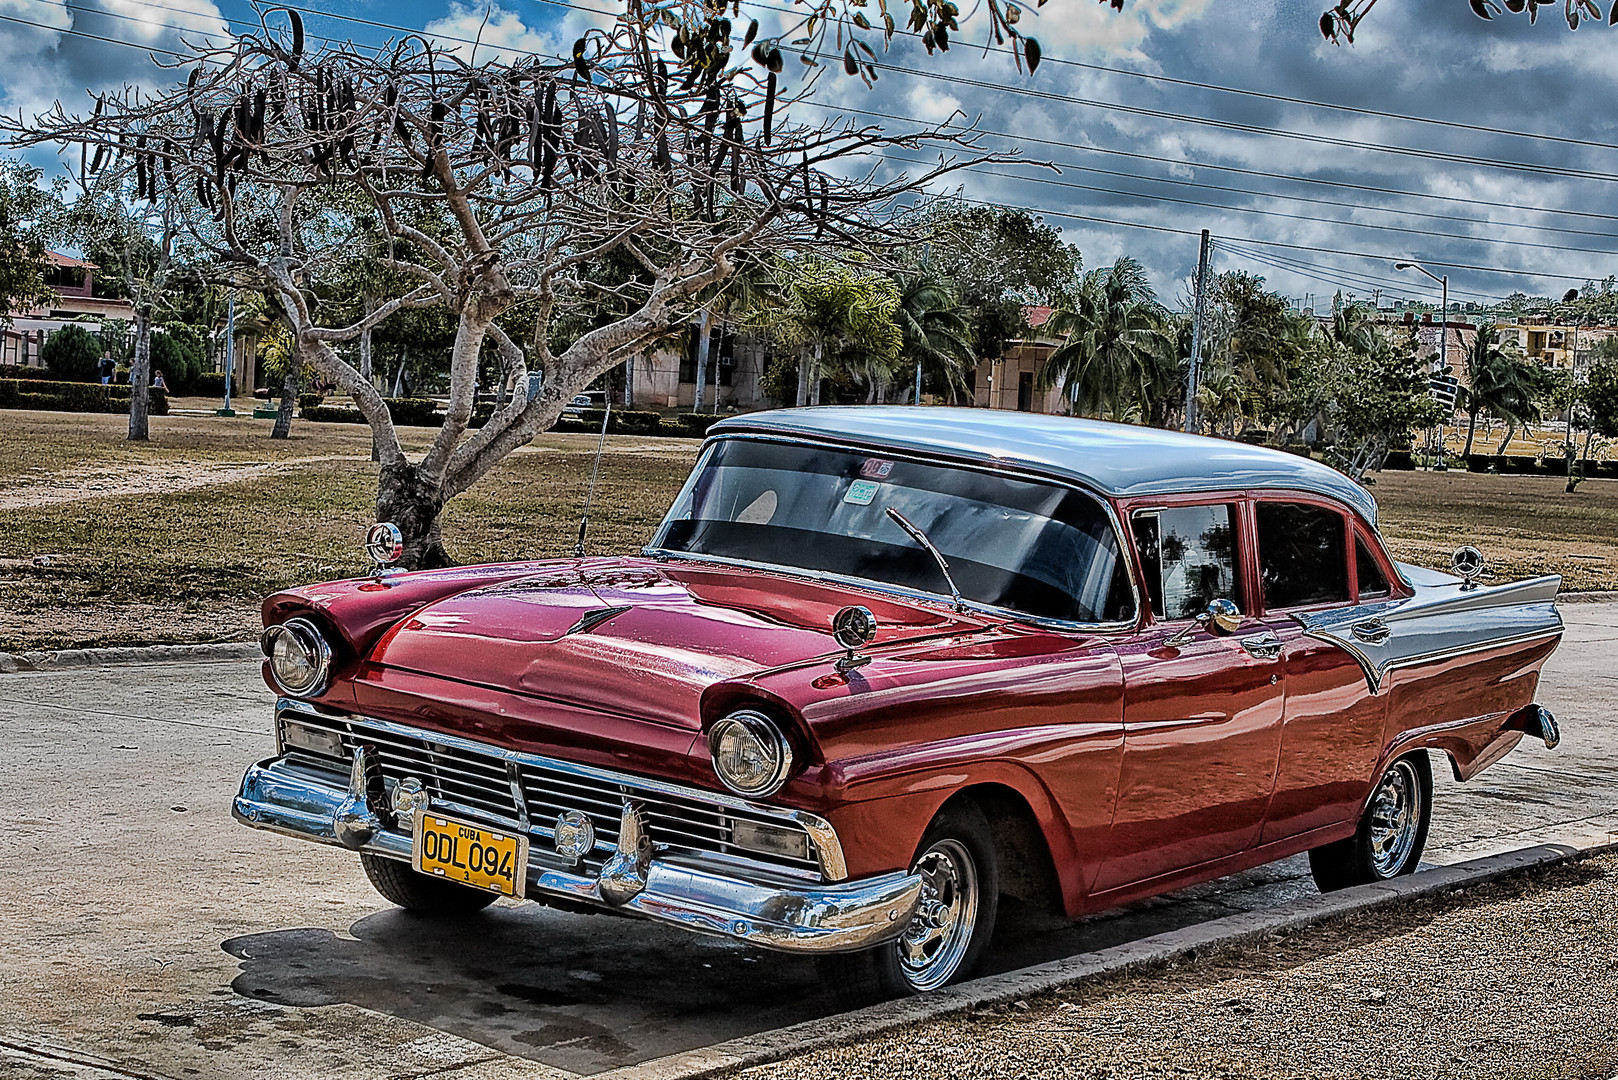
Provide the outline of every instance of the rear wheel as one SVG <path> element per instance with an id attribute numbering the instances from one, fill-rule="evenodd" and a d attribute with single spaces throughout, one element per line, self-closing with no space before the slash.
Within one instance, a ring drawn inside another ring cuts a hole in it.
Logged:
<path id="1" fill-rule="evenodd" d="M 1354 837 L 1309 851 L 1311 872 L 1322 892 L 1386 880 L 1413 873 L 1418 866 L 1430 826 L 1433 783 L 1428 755 L 1423 751 L 1400 758 L 1390 765 L 1371 795 Z"/>
<path id="2" fill-rule="evenodd" d="M 385 899 L 409 911 L 427 917 L 447 920 L 472 915 L 488 906 L 498 897 L 491 892 L 421 874 L 405 862 L 361 852 L 360 859 L 366 874 L 373 886 Z"/>
<path id="3" fill-rule="evenodd" d="M 999 876 L 997 855 L 988 821 L 976 806 L 964 804 L 942 810 L 924 835 L 910 870 L 922 878 L 922 896 L 916 912 L 902 934 L 892 942 L 862 953 L 825 957 L 822 962 L 822 978 L 844 1003 L 855 1004 L 878 998 L 907 996 L 933 990 L 969 977 L 988 948 L 998 910 Z"/>

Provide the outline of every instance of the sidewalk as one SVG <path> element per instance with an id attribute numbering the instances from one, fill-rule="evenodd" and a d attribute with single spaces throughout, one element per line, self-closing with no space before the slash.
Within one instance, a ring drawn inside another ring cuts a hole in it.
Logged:
<path id="1" fill-rule="evenodd" d="M 892 1034 L 731 1074 L 749 1080 L 849 1080 L 853 1078 L 1154 1078 L 1378 1078 L 1447 1077 L 1618 1079 L 1618 855 L 1605 855 L 1542 873 L 1327 926 L 1162 973 L 1092 982 L 1064 993 L 915 1025 Z"/>

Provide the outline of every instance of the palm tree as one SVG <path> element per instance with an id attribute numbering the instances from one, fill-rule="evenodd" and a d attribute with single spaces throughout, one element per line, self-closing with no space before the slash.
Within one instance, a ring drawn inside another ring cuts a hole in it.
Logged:
<path id="1" fill-rule="evenodd" d="M 899 304 L 894 317 L 901 334 L 901 359 L 914 365 L 916 385 L 916 403 L 920 404 L 920 389 L 924 375 L 936 384 L 947 386 L 951 393 L 966 390 L 965 370 L 976 360 L 970 342 L 972 329 L 963 314 L 955 293 L 943 279 L 925 266 L 898 274 Z"/>
<path id="2" fill-rule="evenodd" d="M 805 260 L 780 266 L 773 300 L 754 303 L 747 320 L 780 343 L 799 351 L 796 405 L 818 404 L 820 380 L 827 371 L 850 379 L 868 381 L 887 377 L 901 352 L 902 336 L 895 317 L 899 302 L 899 289 L 888 276 L 829 260 Z"/>
<path id="3" fill-rule="evenodd" d="M 1522 355 L 1513 342 L 1501 342 L 1497 325 L 1479 327 L 1465 360 L 1467 380 L 1460 394 L 1470 420 L 1463 455 L 1471 454 L 1478 416 L 1486 410 L 1507 422 L 1508 432 L 1517 425 L 1535 422 L 1540 414 L 1538 402 L 1542 389 L 1537 365 Z"/>
<path id="4" fill-rule="evenodd" d="M 1053 313 L 1047 325 L 1050 331 L 1066 339 L 1046 360 L 1038 373 L 1041 386 L 1066 385 L 1075 412 L 1120 417 L 1134 409 L 1142 413 L 1177 381 L 1178 361 L 1173 355 L 1176 338 L 1139 262 L 1123 256 L 1111 266 L 1085 275 L 1074 303 Z"/>

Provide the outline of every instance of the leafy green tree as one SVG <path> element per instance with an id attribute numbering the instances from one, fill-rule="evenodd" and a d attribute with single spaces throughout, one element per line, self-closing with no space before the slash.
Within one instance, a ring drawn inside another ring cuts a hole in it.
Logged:
<path id="1" fill-rule="evenodd" d="M 818 404 L 823 377 L 847 384 L 862 382 L 869 385 L 890 376 L 901 353 L 902 333 L 895 319 L 900 300 L 899 289 L 892 279 L 878 272 L 828 259 L 797 260 L 778 267 L 777 300 L 755 305 L 747 321 L 798 354 L 795 404 Z"/>
<path id="2" fill-rule="evenodd" d="M 919 252 L 912 266 L 924 263 L 953 290 L 969 328 L 972 346 L 978 358 L 1000 358 L 1010 342 L 1028 337 L 1031 329 L 1025 312 L 1029 306 L 1070 306 L 1079 288 L 1082 259 L 1078 249 L 1062 240 L 1061 231 L 1024 210 L 1004 207 L 969 206 L 953 200 L 939 200 L 927 208 L 922 219 L 926 242 L 913 249 Z"/>
<path id="3" fill-rule="evenodd" d="M 0 326 L 10 326 L 14 315 L 37 304 L 49 301 L 54 296 L 45 279 L 47 249 L 41 220 L 48 217 L 57 199 L 59 187 L 49 190 L 40 187 L 41 170 L 16 159 L 0 159 Z"/>
<path id="4" fill-rule="evenodd" d="M 1072 306 L 1057 309 L 1047 324 L 1048 331 L 1065 338 L 1040 367 L 1037 380 L 1042 387 L 1064 384 L 1075 413 L 1116 418 L 1145 417 L 1153 403 L 1183 392 L 1178 358 L 1174 355 L 1178 337 L 1139 263 L 1128 256 L 1119 258 L 1112 266 L 1087 273 Z"/>
<path id="5" fill-rule="evenodd" d="M 1604 438 L 1618 437 L 1618 338 L 1609 338 L 1597 348 L 1595 359 L 1588 371 L 1588 381 L 1581 389 L 1581 398 L 1589 419 L 1590 430 Z"/>
<path id="6" fill-rule="evenodd" d="M 1532 423 L 1540 418 L 1539 400 L 1544 390 L 1540 366 L 1525 357 L 1512 341 L 1501 341 L 1498 326 L 1491 325 L 1479 328 L 1465 359 L 1466 383 L 1461 389 L 1461 403 L 1468 413 L 1468 429 L 1463 455 L 1471 455 L 1478 416 L 1486 411 L 1512 425 Z"/>
<path id="7" fill-rule="evenodd" d="M 40 357 L 47 369 L 60 377 L 76 381 L 95 382 L 98 378 L 98 366 L 103 354 L 103 348 L 97 336 L 83 327 L 69 324 L 49 335 L 41 349 Z"/>
<path id="8" fill-rule="evenodd" d="M 1380 338 L 1378 346 L 1367 350 L 1337 348 L 1326 371 L 1323 384 L 1325 416 L 1336 439 L 1337 466 L 1353 479 L 1361 480 L 1366 472 L 1378 469 L 1390 448 L 1409 442 L 1413 432 L 1437 424 L 1441 410 L 1431 394 L 1425 361 L 1417 357 L 1417 342 L 1413 332 L 1395 343 Z"/>
<path id="9" fill-rule="evenodd" d="M 152 335 L 150 347 L 150 360 L 154 380 L 157 373 L 162 372 L 169 394 L 182 393 L 190 388 L 200 370 L 200 360 L 196 358 L 186 344 L 169 333 L 157 332 Z"/>
<path id="10" fill-rule="evenodd" d="M 969 315 L 945 280 L 925 265 L 918 269 L 898 272 L 895 279 L 899 289 L 899 301 L 895 314 L 901 335 L 902 361 L 914 365 L 918 405 L 920 388 L 925 384 L 938 388 L 952 397 L 967 388 L 966 372 L 975 359 L 971 345 L 972 330 Z"/>

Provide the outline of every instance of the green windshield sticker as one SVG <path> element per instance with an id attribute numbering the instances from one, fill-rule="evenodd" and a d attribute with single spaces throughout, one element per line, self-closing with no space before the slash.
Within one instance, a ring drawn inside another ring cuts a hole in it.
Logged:
<path id="1" fill-rule="evenodd" d="M 855 480 L 850 486 L 843 499 L 844 502 L 858 505 L 867 506 L 871 504 L 879 488 L 877 483 L 866 480 Z"/>

